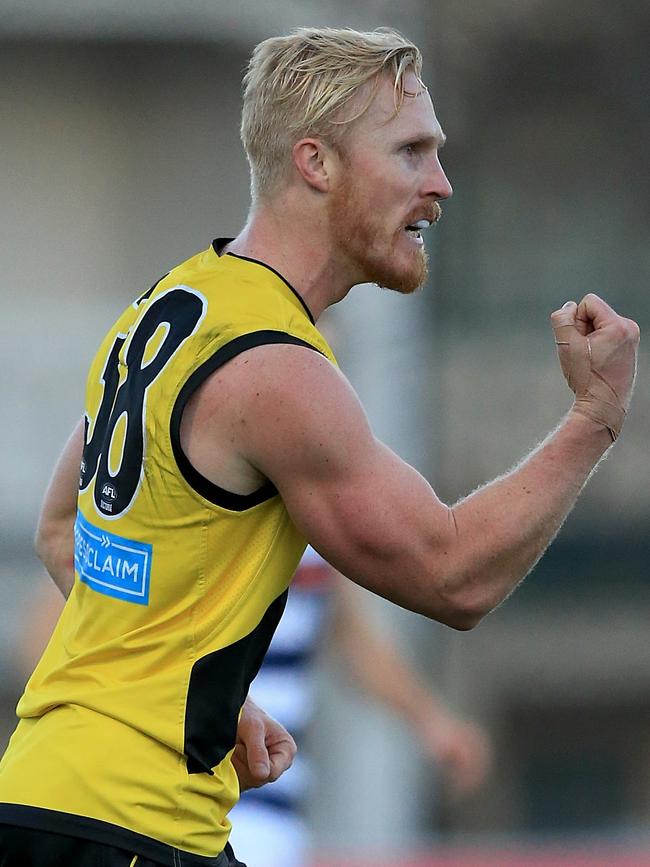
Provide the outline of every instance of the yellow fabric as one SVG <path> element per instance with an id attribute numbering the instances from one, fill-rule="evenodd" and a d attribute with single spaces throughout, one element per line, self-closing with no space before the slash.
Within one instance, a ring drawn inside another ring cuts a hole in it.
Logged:
<path id="1" fill-rule="evenodd" d="M 219 351 L 241 336 L 269 331 L 285 333 L 314 347 L 333 361 L 332 353 L 291 288 L 267 266 L 208 249 L 173 270 L 148 296 L 128 308 L 108 334 L 90 368 L 87 384 L 87 443 L 92 438 L 104 394 L 111 350 L 119 346 L 119 387 L 124 390 L 139 373 L 128 368 L 129 352 L 148 312 L 160 299 L 195 297 L 192 316 L 200 309 L 200 319 L 149 385 L 141 402 L 144 421 L 144 456 L 135 495 L 119 515 L 100 511 L 111 507 L 116 491 L 97 492 L 97 477 L 80 493 L 78 534 L 76 583 L 52 638 L 16 709 L 21 720 L 0 766 L 0 800 L 102 820 L 191 853 L 213 856 L 224 848 L 230 827 L 226 814 L 238 797 L 237 780 L 228 754 L 210 773 L 188 773 L 184 748 L 186 703 L 191 672 L 198 660 L 249 635 L 289 583 L 306 545 L 277 494 L 241 512 L 218 505 L 196 491 L 179 470 L 169 429 L 176 400 L 188 378 Z M 107 461 L 111 475 L 118 479 L 127 426 L 141 424 L 136 411 L 115 423 Z M 163 350 L 170 326 L 159 324 L 141 356 L 141 375 Z M 144 593 L 142 550 L 151 545 L 147 586 Z M 80 577 L 80 571 L 105 577 L 108 588 Z M 131 580 L 140 595 L 132 600 L 128 595 Z M 129 543 L 141 552 L 122 555 Z M 97 546 L 90 540 L 87 532 L 96 532 Z"/>

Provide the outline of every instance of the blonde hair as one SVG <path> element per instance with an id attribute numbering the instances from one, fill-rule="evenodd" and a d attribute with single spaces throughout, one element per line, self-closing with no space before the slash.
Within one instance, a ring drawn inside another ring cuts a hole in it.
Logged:
<path id="1" fill-rule="evenodd" d="M 299 28 L 286 36 L 270 38 L 257 45 L 250 60 L 243 82 L 243 105 L 241 135 L 251 170 L 251 189 L 253 200 L 269 194 L 288 177 L 291 164 L 291 149 L 294 143 L 305 136 L 319 137 L 336 147 L 351 122 L 362 116 L 372 102 L 381 74 L 389 74 L 394 80 L 395 109 L 397 113 L 405 96 L 404 73 L 411 68 L 421 83 L 422 57 L 418 48 L 395 30 L 383 28 L 370 32 L 328 28 Z M 349 117 L 342 117 L 342 110 L 365 85 L 374 81 L 368 100 Z"/>

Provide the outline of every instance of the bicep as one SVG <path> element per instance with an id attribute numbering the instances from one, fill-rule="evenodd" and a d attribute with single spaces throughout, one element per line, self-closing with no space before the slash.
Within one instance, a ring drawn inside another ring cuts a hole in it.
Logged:
<path id="1" fill-rule="evenodd" d="M 258 388 L 254 408 L 246 444 L 249 458 L 276 485 L 294 522 L 320 554 L 338 570 L 361 585 L 406 607 L 414 607 L 414 583 L 422 580 L 425 564 L 430 565 L 432 552 L 438 549 L 448 533 L 447 511 L 423 477 L 374 437 L 358 398 L 347 381 L 326 359 L 293 347 L 274 362 L 281 364 L 282 378 L 273 375 L 274 364 L 266 364 L 268 389 Z"/>

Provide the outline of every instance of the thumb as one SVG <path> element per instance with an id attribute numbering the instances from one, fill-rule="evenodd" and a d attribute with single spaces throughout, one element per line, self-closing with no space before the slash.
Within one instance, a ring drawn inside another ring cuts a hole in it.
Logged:
<path id="1" fill-rule="evenodd" d="M 257 780 L 266 780 L 269 776 L 271 768 L 269 755 L 265 743 L 248 744 L 247 749 L 248 766 L 251 773 Z"/>
<path id="2" fill-rule="evenodd" d="M 578 319 L 578 305 L 573 301 L 568 301 L 562 307 L 551 314 L 551 319 L 559 361 L 566 380 L 571 390 L 575 393 L 584 386 L 589 376 L 590 366 L 589 347 L 581 326 L 585 324 Z"/>
<path id="3" fill-rule="evenodd" d="M 555 329 L 567 326 L 575 326 L 578 307 L 575 301 L 567 301 L 562 307 L 552 313 L 550 318 L 551 318 L 552 327 Z"/>
<path id="4" fill-rule="evenodd" d="M 566 362 L 566 355 L 568 350 L 576 336 L 576 318 L 578 310 L 578 306 L 575 301 L 567 301 L 562 307 L 551 314 L 551 322 L 554 333 L 556 345 L 564 373 L 572 387 L 568 374 L 568 368 Z"/>

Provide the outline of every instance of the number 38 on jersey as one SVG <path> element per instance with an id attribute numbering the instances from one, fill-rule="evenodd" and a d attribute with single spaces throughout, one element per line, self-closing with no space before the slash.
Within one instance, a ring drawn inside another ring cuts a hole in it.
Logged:
<path id="1" fill-rule="evenodd" d="M 203 317 L 207 303 L 204 297 L 188 287 L 178 286 L 163 293 L 147 305 L 143 314 L 136 317 L 133 327 L 126 334 L 118 333 L 108 351 L 101 376 L 102 394 L 94 419 L 86 413 L 84 447 L 80 478 L 80 490 L 84 492 L 95 479 L 94 501 L 99 513 L 108 518 L 118 517 L 129 509 L 137 493 L 143 472 L 146 444 L 146 407 L 148 390 L 185 340 L 193 333 Z M 136 302 L 136 309 L 148 301 L 151 290 Z"/>

